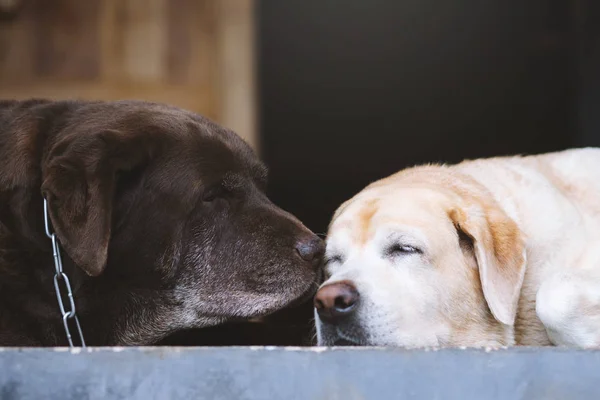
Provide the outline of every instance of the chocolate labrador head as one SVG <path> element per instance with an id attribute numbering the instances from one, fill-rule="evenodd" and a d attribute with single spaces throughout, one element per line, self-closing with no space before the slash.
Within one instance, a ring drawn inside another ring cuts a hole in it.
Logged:
<path id="1" fill-rule="evenodd" d="M 311 295 L 315 289 L 324 244 L 296 218 L 271 203 L 265 194 L 267 171 L 247 144 L 237 135 L 196 114 L 162 105 L 128 101 L 110 103 L 29 101 L 24 103 L 6 102 L 0 107 L 0 199 L 4 210 L 0 216 L 0 325 L 6 345 L 15 341 L 54 345 L 65 341 L 52 284 L 53 268 L 51 243 L 43 234 L 42 195 L 48 200 L 50 220 L 62 246 L 65 268 L 71 277 L 79 315 L 88 344 L 149 344 L 176 330 L 208 326 L 235 319 L 266 315 Z"/>

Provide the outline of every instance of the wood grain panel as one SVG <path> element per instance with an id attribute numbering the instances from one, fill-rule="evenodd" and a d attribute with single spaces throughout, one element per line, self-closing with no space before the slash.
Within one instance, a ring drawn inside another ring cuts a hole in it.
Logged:
<path id="1" fill-rule="evenodd" d="M 166 20 L 165 16 L 167 0 L 121 0 L 125 6 L 124 20 L 122 21 L 124 49 L 124 70 L 125 78 L 132 81 L 148 81 L 159 82 L 163 80 L 165 74 L 166 34 L 165 36 Z"/>
<path id="2" fill-rule="evenodd" d="M 167 11 L 168 38 L 167 61 L 168 79 L 170 83 L 177 83 L 188 82 L 194 84 L 207 84 L 213 76 L 216 63 L 214 59 L 215 49 L 214 41 L 216 25 L 216 8 L 213 0 L 173 0 L 168 2 Z"/>
<path id="3" fill-rule="evenodd" d="M 236 131 L 252 145 L 256 145 L 254 98 L 253 37 L 253 0 L 27 0 L 26 5 L 11 22 L 0 20 L 0 96 L 20 99 L 32 97 L 102 99 L 140 99 L 173 104 L 208 116 Z"/>
<path id="4" fill-rule="evenodd" d="M 68 82 L 70 81 L 59 82 L 53 81 L 37 81 L 30 85 L 9 85 L 5 84 L 0 86 L 0 98 L 25 99 L 36 97 L 54 99 L 89 99 L 106 100 L 135 99 L 166 103 L 200 113 L 212 119 L 219 119 L 215 111 L 210 94 L 210 90 L 197 89 L 192 91 L 186 86 L 155 84 L 142 84 L 106 83 Z"/>
<path id="5" fill-rule="evenodd" d="M 99 75 L 99 21 L 98 16 L 102 0 L 52 0 L 32 0 L 30 8 L 33 15 L 34 49 L 34 66 L 36 74 L 43 77 L 78 79 L 93 79 Z"/>
<path id="6" fill-rule="evenodd" d="M 168 81 L 176 83 L 186 82 L 188 75 L 191 57 L 191 53 L 192 43 L 194 39 L 191 33 L 192 24 L 195 17 L 190 8 L 195 6 L 199 2 L 192 0 L 171 0 L 167 6 L 167 39 L 168 45 L 166 57 Z"/>
<path id="7" fill-rule="evenodd" d="M 25 81 L 32 78 L 33 72 L 33 15 L 30 11 L 32 5 L 28 3 L 26 9 L 22 10 L 17 20 L 0 23 L 0 80 L 10 80 L 14 82 Z"/>
<path id="8" fill-rule="evenodd" d="M 258 145 L 256 121 L 255 72 L 255 62 L 254 58 L 255 50 L 254 25 L 253 26 L 255 8 L 253 0 L 219 0 L 217 4 L 217 19 L 218 23 L 216 32 L 218 69 L 217 87 L 216 91 L 220 122 L 240 134 L 257 149 Z"/>

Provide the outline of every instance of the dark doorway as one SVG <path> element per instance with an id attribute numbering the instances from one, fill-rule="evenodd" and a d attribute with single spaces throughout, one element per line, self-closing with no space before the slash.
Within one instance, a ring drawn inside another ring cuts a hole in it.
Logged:
<path id="1" fill-rule="evenodd" d="M 449 2 L 434 0 L 285 0 L 263 0 L 259 8 L 259 42 L 262 154 L 271 170 L 270 189 L 274 201 L 294 213 L 312 229 L 323 233 L 335 208 L 367 184 L 405 167 L 424 162 L 456 162 L 466 158 L 522 153 L 538 153 L 561 149 L 575 144 L 576 51 L 574 2 L 541 0 L 521 1 L 491 0 L 460 0 Z"/>

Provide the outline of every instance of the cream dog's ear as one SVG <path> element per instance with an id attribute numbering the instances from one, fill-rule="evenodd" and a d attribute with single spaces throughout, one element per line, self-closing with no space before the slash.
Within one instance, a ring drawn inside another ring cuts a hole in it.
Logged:
<path id="1" fill-rule="evenodd" d="M 475 205 L 466 207 L 451 209 L 449 215 L 455 226 L 473 241 L 473 247 L 478 266 L 483 293 L 487 303 L 495 319 L 506 325 L 514 325 L 522 285 L 525 271 L 526 257 L 523 235 L 515 222 L 511 219 L 496 205 L 486 206 Z"/>

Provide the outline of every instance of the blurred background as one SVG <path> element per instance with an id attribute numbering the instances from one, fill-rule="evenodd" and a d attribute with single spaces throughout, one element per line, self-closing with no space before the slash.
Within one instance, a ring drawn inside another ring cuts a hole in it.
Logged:
<path id="1" fill-rule="evenodd" d="M 0 98 L 33 97 L 111 99 L 135 98 L 169 103 L 201 113 L 238 132 L 256 149 L 270 168 L 270 196 L 276 203 L 295 214 L 316 232 L 323 233 L 335 208 L 367 184 L 407 166 L 425 162 L 455 162 L 468 158 L 521 153 L 532 154 L 579 146 L 600 146 L 600 0 L 84 0 L 0 0 Z M 310 339 L 311 306 L 285 311 L 264 321 L 179 334 L 164 343 L 175 344 L 293 344 Z"/>

